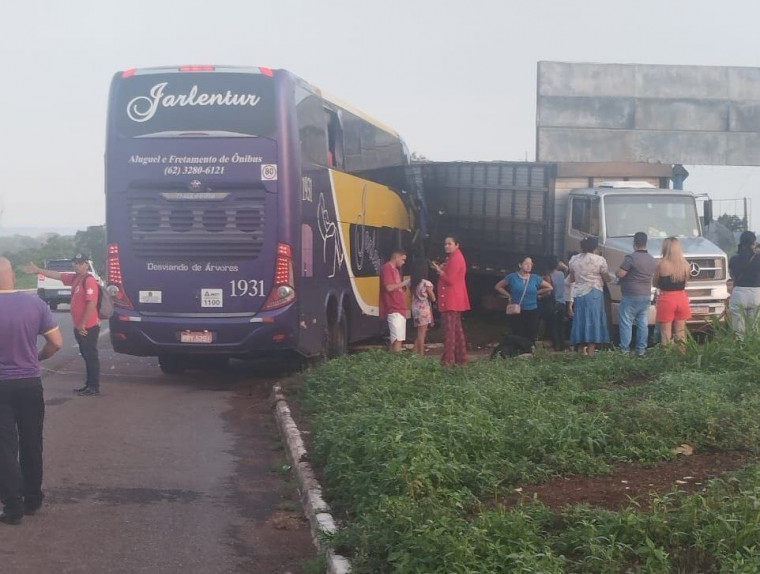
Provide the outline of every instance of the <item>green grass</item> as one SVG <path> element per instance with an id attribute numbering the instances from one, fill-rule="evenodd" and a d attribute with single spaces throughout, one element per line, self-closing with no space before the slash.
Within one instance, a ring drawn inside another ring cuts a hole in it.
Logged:
<path id="1" fill-rule="evenodd" d="M 646 512 L 633 507 L 619 512 L 576 506 L 557 513 L 537 503 L 504 510 L 492 502 L 519 483 L 543 481 L 563 474 L 604 474 L 621 461 L 649 464 L 673 457 L 673 447 L 685 442 L 703 449 L 757 451 L 760 444 L 760 338 L 750 337 L 739 343 L 728 333 L 720 333 L 701 347 L 690 343 L 684 354 L 655 350 L 645 359 L 604 352 L 592 359 L 568 355 L 527 360 L 483 361 L 452 369 L 443 368 L 434 360 L 407 354 L 369 352 L 336 360 L 307 375 L 302 405 L 309 419 L 315 446 L 310 458 L 322 470 L 324 492 L 343 525 L 333 544 L 352 557 L 354 572 L 760 572 L 760 470 L 754 466 L 723 480 L 714 480 L 704 492 L 690 496 L 674 493 L 662 497 Z"/>

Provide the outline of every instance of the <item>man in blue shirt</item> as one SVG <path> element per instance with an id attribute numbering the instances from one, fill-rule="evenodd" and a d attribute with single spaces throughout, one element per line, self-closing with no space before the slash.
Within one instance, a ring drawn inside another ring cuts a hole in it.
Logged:
<path id="1" fill-rule="evenodd" d="M 34 514 L 42 504 L 42 453 L 44 406 L 40 361 L 50 357 L 62 347 L 62 336 L 47 304 L 34 294 L 14 290 L 15 275 L 8 259 L 0 257 L 0 500 L 4 506 L 0 516 L 0 523 L 16 525 L 20 523 L 24 514 Z M 37 351 L 37 338 L 41 334 L 46 339 L 42 350 Z"/>

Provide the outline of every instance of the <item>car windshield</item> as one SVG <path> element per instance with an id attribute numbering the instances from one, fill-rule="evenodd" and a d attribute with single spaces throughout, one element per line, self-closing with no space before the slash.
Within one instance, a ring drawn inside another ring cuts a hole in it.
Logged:
<path id="1" fill-rule="evenodd" d="M 650 237 L 667 237 L 671 236 L 694 237 L 699 236 L 699 222 L 695 202 L 691 196 L 661 195 L 630 195 L 610 196 L 604 197 L 604 203 L 607 237 L 632 237 L 636 232 L 643 231 Z"/>
<path id="2" fill-rule="evenodd" d="M 50 270 L 62 272 L 74 272 L 72 261 L 73 260 L 67 259 L 64 260 L 52 260 L 47 263 L 46 268 Z"/>

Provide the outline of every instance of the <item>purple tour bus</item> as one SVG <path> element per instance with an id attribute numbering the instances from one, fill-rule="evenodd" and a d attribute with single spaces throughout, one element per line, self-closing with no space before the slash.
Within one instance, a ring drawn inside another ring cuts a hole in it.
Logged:
<path id="1" fill-rule="evenodd" d="M 108 289 L 114 297 L 115 312 L 110 321 L 110 335 L 115 352 L 157 357 L 164 373 L 178 373 L 202 360 L 222 364 L 230 357 L 254 357 L 288 351 L 304 357 L 335 356 L 345 353 L 349 343 L 381 334 L 384 323 L 378 319 L 379 268 L 395 247 L 411 250 L 417 224 L 414 203 L 407 193 L 369 178 L 368 173 L 409 163 L 404 141 L 393 130 L 336 100 L 287 71 L 253 67 L 186 66 L 127 70 L 114 75 L 110 90 L 105 161 Z"/>

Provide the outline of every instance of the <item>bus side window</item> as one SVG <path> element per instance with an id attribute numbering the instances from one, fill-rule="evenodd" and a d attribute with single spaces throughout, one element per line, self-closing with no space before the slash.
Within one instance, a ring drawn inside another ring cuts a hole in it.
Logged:
<path id="1" fill-rule="evenodd" d="M 343 144 L 343 132 L 339 115 L 334 111 L 326 109 L 328 134 L 328 166 L 343 170 L 345 167 L 344 163 Z"/>
<path id="2" fill-rule="evenodd" d="M 312 227 L 308 224 L 302 222 L 301 229 L 301 277 L 313 277 L 313 232 Z"/>

